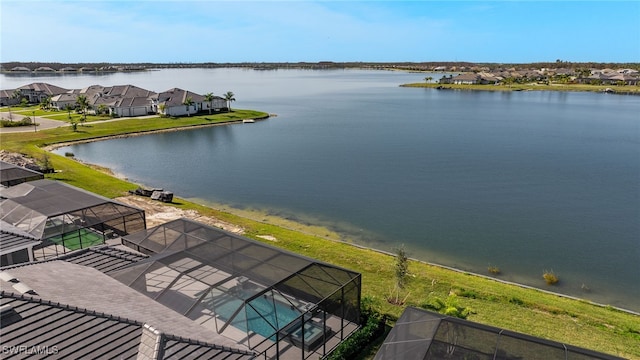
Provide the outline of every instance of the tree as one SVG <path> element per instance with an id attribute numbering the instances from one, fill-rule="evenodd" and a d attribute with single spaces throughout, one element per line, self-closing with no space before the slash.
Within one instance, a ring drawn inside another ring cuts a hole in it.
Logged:
<path id="1" fill-rule="evenodd" d="M 396 286 L 400 289 L 404 289 L 406 282 L 406 277 L 408 273 L 408 258 L 405 250 L 403 245 L 396 249 L 396 255 L 395 274 Z"/>
<path id="2" fill-rule="evenodd" d="M 433 79 L 433 77 L 429 76 L 430 77 L 425 77 L 425 81 L 428 83 L 430 83 Z"/>
<path id="3" fill-rule="evenodd" d="M 231 110 L 231 102 L 236 100 L 234 97 L 234 93 L 230 91 L 227 91 L 224 95 L 224 99 L 226 100 L 227 104 L 227 108 L 230 113 Z"/>
<path id="4" fill-rule="evenodd" d="M 68 104 L 65 104 L 64 109 L 65 110 L 68 112 L 68 120 L 71 121 L 71 114 L 70 116 L 71 111 L 73 108 L 70 104 L 66 103 Z"/>
<path id="5" fill-rule="evenodd" d="M 212 108 L 212 104 L 214 97 L 213 93 L 208 93 L 204 95 L 204 100 L 208 102 L 209 114 L 211 114 Z"/>
<path id="6" fill-rule="evenodd" d="M 404 298 L 405 299 L 400 299 L 400 292 L 405 289 L 406 282 L 406 278 L 408 274 L 408 258 L 405 250 L 403 245 L 402 245 L 396 249 L 395 265 L 394 269 L 395 281 L 395 288 L 387 298 L 388 302 L 395 305 L 401 305 L 405 303 L 409 295 L 408 293 Z"/>
<path id="7" fill-rule="evenodd" d="M 194 103 L 193 99 L 191 97 L 187 97 L 185 101 L 184 100 L 183 105 L 187 106 L 186 107 L 188 117 L 189 115 L 190 117 L 190 108 Z"/>
<path id="8" fill-rule="evenodd" d="M 99 104 L 97 108 L 97 113 L 100 114 L 106 114 L 108 111 L 108 107 L 104 104 Z"/>
<path id="9" fill-rule="evenodd" d="M 51 97 L 45 97 L 40 103 L 40 109 L 45 110 L 49 110 L 51 106 Z"/>
<path id="10" fill-rule="evenodd" d="M 76 102 L 82 112 L 83 116 L 81 121 L 83 124 L 86 120 L 86 114 L 88 107 L 89 109 L 89 104 L 86 96 L 84 95 L 79 95 L 76 100 Z"/>

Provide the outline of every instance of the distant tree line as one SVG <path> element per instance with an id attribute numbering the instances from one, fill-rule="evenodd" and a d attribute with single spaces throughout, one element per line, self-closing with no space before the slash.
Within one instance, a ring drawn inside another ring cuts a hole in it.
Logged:
<path id="1" fill-rule="evenodd" d="M 460 62 L 336 62 L 330 61 L 308 62 L 263 62 L 217 63 L 213 62 L 193 63 L 176 62 L 172 63 L 154 63 L 150 62 L 140 63 L 109 63 L 105 62 L 95 63 L 70 63 L 48 62 L 6 62 L 0 63 L 3 71 L 8 71 L 15 67 L 25 67 L 32 71 L 41 67 L 47 67 L 57 71 L 64 68 L 69 67 L 78 69 L 83 68 L 106 68 L 135 69 L 180 68 L 213 68 L 242 67 L 260 70 L 272 70 L 284 68 L 321 69 L 367 68 L 380 69 L 393 68 L 411 70 L 432 70 L 439 67 L 443 67 L 447 69 L 460 68 L 470 69 L 476 67 L 486 68 L 491 71 L 499 69 L 514 68 L 518 70 L 546 68 L 614 68 L 626 68 L 640 70 L 640 63 L 608 63 L 586 62 L 569 62 L 558 59 L 554 62 L 516 63 L 482 63 Z"/>

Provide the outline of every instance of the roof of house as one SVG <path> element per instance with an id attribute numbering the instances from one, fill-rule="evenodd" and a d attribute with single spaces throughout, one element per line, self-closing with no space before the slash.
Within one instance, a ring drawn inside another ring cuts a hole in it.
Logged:
<path id="1" fill-rule="evenodd" d="M 80 250 L 64 255 L 57 259 L 75 264 L 93 268 L 108 275 L 114 272 L 143 259 L 148 257 L 145 255 L 111 246 L 106 246 L 93 247 Z"/>
<path id="2" fill-rule="evenodd" d="M 16 251 L 31 247 L 40 243 L 41 242 L 28 236 L 8 231 L 7 232 L 3 223 L 2 226 L 3 230 L 0 230 L 0 254 L 4 255 L 5 254 L 12 253 Z"/>
<path id="3" fill-rule="evenodd" d="M 75 102 L 77 100 L 78 94 L 72 93 L 62 93 L 64 94 L 59 94 L 52 97 L 51 100 L 52 102 L 67 101 L 71 101 Z"/>
<path id="4" fill-rule="evenodd" d="M 22 352 L 23 356 L 35 355 L 58 356 L 78 359 L 82 358 L 159 359 L 253 359 L 254 355 L 249 352 L 225 347 L 205 342 L 163 334 L 152 327 L 137 321 L 93 310 L 42 299 L 38 297 L 0 291 L 0 304 L 2 308 L 2 342 L 4 347 Z"/>
<path id="5" fill-rule="evenodd" d="M 0 219 L 26 232 L 39 239 L 43 236 L 48 219 L 59 215 L 73 213 L 87 221 L 94 223 L 118 218 L 131 214 L 144 212 L 143 210 L 115 201 L 67 184 L 53 180 L 43 179 L 23 183 L 8 188 L 0 189 L 0 198 L 5 198 L 0 204 Z M 88 208 L 95 209 L 90 213 L 77 213 Z"/>
<path id="6" fill-rule="evenodd" d="M 42 92 L 51 96 L 59 94 L 68 92 L 70 90 L 46 83 L 30 83 L 32 84 L 25 85 L 17 88 L 23 90 L 32 90 L 38 92 Z"/>
<path id="7" fill-rule="evenodd" d="M 58 181 L 43 179 L 20 184 L 10 188 L 0 189 L 0 197 L 19 203 L 46 216 L 53 216 L 115 201 L 87 191 Z"/>
<path id="8" fill-rule="evenodd" d="M 479 75 L 475 73 L 465 73 L 453 77 L 453 80 L 458 81 L 478 81 L 479 79 Z"/>
<path id="9" fill-rule="evenodd" d="M 179 106 L 184 104 L 187 98 L 191 98 L 195 102 L 204 102 L 205 100 L 204 96 L 196 93 L 178 88 L 173 88 L 161 93 L 157 94 L 157 98 L 159 103 L 163 103 L 167 106 Z"/>
<path id="10" fill-rule="evenodd" d="M 17 182 L 22 182 L 30 180 L 41 179 L 45 178 L 43 174 L 33 170 L 22 167 L 9 163 L 0 160 L 0 184 L 7 185 L 13 185 Z"/>
<path id="11" fill-rule="evenodd" d="M 139 97 L 143 97 L 147 98 L 155 95 L 156 93 L 152 91 L 148 90 L 132 85 L 116 85 L 118 86 L 106 87 L 104 88 L 102 94 L 104 96 L 118 96 L 122 98 Z"/>
<path id="12" fill-rule="evenodd" d="M 214 343 L 220 346 L 247 351 L 246 347 L 195 322 L 126 286 L 97 269 L 61 260 L 46 261 L 6 267 L 2 270 L 35 292 L 40 299 L 120 317 L 143 324 L 149 324 L 161 332 L 208 343 Z M 3 326 L 3 343 L 6 334 Z M 3 289 L 7 288 L 6 284 L 2 284 Z"/>

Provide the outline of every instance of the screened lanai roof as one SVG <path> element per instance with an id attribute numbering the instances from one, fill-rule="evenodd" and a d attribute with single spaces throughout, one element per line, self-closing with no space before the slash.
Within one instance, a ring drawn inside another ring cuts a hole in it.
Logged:
<path id="1" fill-rule="evenodd" d="M 61 182 L 43 179 L 20 184 L 9 188 L 0 189 L 0 220 L 12 225 L 38 239 L 42 239 L 49 219 L 62 215 L 72 214 L 72 220 L 87 226 L 143 211 L 138 209 L 86 191 Z"/>
<path id="2" fill-rule="evenodd" d="M 359 295 L 360 274 L 340 268 L 292 253 L 200 223 L 186 219 L 180 219 L 122 237 L 123 243 L 141 252 L 154 255 L 117 272 L 111 276 L 186 316 L 203 324 L 209 324 L 221 334 L 229 324 L 246 331 L 251 330 L 251 317 L 259 319 L 274 332 L 294 319 L 272 318 L 274 312 L 290 310 L 297 316 L 308 311 L 322 300 L 332 296 L 347 284 L 356 283 Z M 262 298 L 271 299 L 266 304 Z"/>
<path id="3" fill-rule="evenodd" d="M 6 186 L 12 186 L 23 182 L 45 178 L 43 174 L 33 170 L 22 167 L 2 161 L 0 161 L 0 184 Z"/>
<path id="4" fill-rule="evenodd" d="M 579 360 L 616 360 L 622 358 L 544 339 L 489 326 L 408 306 L 400 317 L 375 356 L 374 360 L 393 360 L 397 359 L 412 360 L 449 359 L 508 360 L 533 359 L 560 360 L 572 359 Z"/>

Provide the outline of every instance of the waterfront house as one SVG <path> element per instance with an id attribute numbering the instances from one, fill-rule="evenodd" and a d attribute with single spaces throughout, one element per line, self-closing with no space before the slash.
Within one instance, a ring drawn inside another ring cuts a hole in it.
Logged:
<path id="1" fill-rule="evenodd" d="M 76 104 L 77 97 L 78 95 L 74 93 L 65 93 L 63 94 L 59 94 L 51 97 L 51 102 L 50 104 L 51 108 L 58 110 L 65 110 L 68 104 L 71 108 L 75 108 Z"/>
<path id="2" fill-rule="evenodd" d="M 30 83 L 32 84 L 25 85 L 17 89 L 20 93 L 22 98 L 26 98 L 29 103 L 37 104 L 49 97 L 68 92 L 70 90 L 46 83 Z"/>
<path id="3" fill-rule="evenodd" d="M 160 93 L 152 99 L 154 107 L 157 113 L 169 116 L 181 116 L 193 114 L 203 110 L 203 106 L 206 102 L 204 96 L 185 90 L 177 88 L 174 88 Z M 191 105 L 185 105 L 187 99 L 191 99 L 192 103 Z"/>

